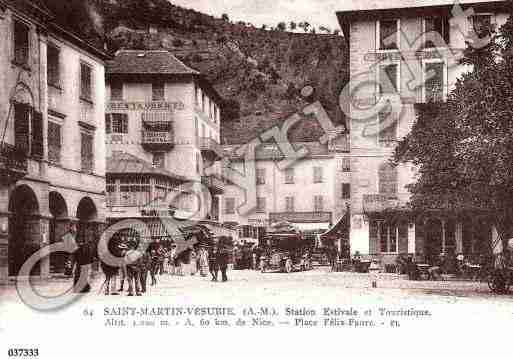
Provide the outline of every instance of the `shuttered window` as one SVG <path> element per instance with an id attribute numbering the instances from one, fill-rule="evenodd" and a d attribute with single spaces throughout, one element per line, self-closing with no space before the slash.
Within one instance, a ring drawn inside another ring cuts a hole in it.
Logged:
<path id="1" fill-rule="evenodd" d="M 350 172 L 351 168 L 351 162 L 349 157 L 346 157 L 342 158 L 341 168 L 342 172 Z"/>
<path id="2" fill-rule="evenodd" d="M 317 212 L 323 212 L 324 210 L 323 196 L 321 195 L 317 195 L 319 196 L 314 196 L 314 211 Z"/>
<path id="3" fill-rule="evenodd" d="M 295 180 L 295 172 L 294 168 L 289 168 L 285 170 L 285 184 L 294 184 Z"/>
<path id="4" fill-rule="evenodd" d="M 294 201 L 294 197 L 287 197 L 285 198 L 286 206 L 285 211 L 288 212 L 294 212 L 295 208 Z"/>
<path id="5" fill-rule="evenodd" d="M 389 64 L 385 65 L 379 66 L 379 77 L 380 93 L 385 94 L 396 93 L 400 87 L 398 86 L 399 80 L 399 64 Z"/>
<path id="6" fill-rule="evenodd" d="M 59 124 L 52 122 L 48 122 L 48 161 L 55 163 L 60 163 L 61 159 L 61 127 Z"/>
<path id="7" fill-rule="evenodd" d="M 20 103 L 14 103 L 14 113 L 15 141 L 15 145 L 19 150 L 28 155 L 30 148 L 30 143 L 29 130 L 30 126 L 29 122 L 30 118 L 30 106 Z"/>
<path id="8" fill-rule="evenodd" d="M 390 111 L 380 111 L 378 115 L 378 123 L 379 127 L 378 140 L 381 145 L 386 146 L 390 146 L 394 144 L 397 139 L 397 121 L 393 115 Z"/>
<path id="9" fill-rule="evenodd" d="M 235 214 L 235 198 L 225 198 L 225 214 Z"/>
<path id="10" fill-rule="evenodd" d="M 85 100 L 92 101 L 92 69 L 90 65 L 81 62 L 80 67 L 80 97 Z"/>
<path id="11" fill-rule="evenodd" d="M 51 45 L 49 45 L 47 49 L 47 80 L 48 84 L 56 87 L 60 87 L 60 51 L 58 47 Z"/>
<path id="12" fill-rule="evenodd" d="M 342 199 L 349 199 L 351 194 L 350 185 L 350 183 L 343 183 L 342 186 Z"/>
<path id="13" fill-rule="evenodd" d="M 29 27 L 21 21 L 14 21 L 14 62 L 19 65 L 28 65 L 29 61 L 29 33 L 30 35 Z"/>
<path id="14" fill-rule="evenodd" d="M 112 81 L 110 86 L 111 96 L 111 101 L 122 101 L 123 99 L 123 83 L 120 81 Z"/>
<path id="15" fill-rule="evenodd" d="M 398 180 L 397 169 L 391 165 L 387 163 L 380 165 L 378 174 L 379 184 L 379 193 L 388 195 L 393 196 L 397 194 L 397 182 Z"/>
<path id="16" fill-rule="evenodd" d="M 83 132 L 81 134 L 81 167 L 83 172 L 90 173 L 93 171 L 94 162 L 93 141 L 93 135 L 89 133 Z"/>
<path id="17" fill-rule="evenodd" d="M 128 114 L 120 113 L 118 114 L 114 113 L 112 114 L 107 114 L 105 123 L 106 125 L 106 134 L 128 134 Z"/>
<path id="18" fill-rule="evenodd" d="M 42 113 L 34 111 L 32 118 L 32 132 L 31 154 L 33 157 L 42 158 L 43 156 L 43 122 Z"/>
<path id="19" fill-rule="evenodd" d="M 425 86 L 425 102 L 442 102 L 444 98 L 444 63 L 440 62 L 432 62 L 428 63 L 425 63 L 425 79 L 426 77 Z"/>
<path id="20" fill-rule="evenodd" d="M 266 211 L 266 198 L 264 197 L 257 197 L 257 205 L 256 212 L 259 213 L 265 213 Z"/>
<path id="21" fill-rule="evenodd" d="M 398 35 L 398 21 L 394 19 L 392 20 L 380 20 L 378 26 L 379 24 L 379 41 L 380 49 L 384 50 L 391 49 L 397 49 L 398 47 L 397 41 Z"/>
<path id="22" fill-rule="evenodd" d="M 152 83 L 152 100 L 155 101 L 163 101 L 165 98 L 165 87 L 163 82 L 155 82 L 157 83 Z"/>
<path id="23" fill-rule="evenodd" d="M 323 168 L 321 167 L 314 167 L 314 183 L 322 183 L 323 181 Z"/>
<path id="24" fill-rule="evenodd" d="M 265 168 L 259 168 L 261 169 L 256 169 L 256 184 L 259 185 L 264 185 L 266 182 L 266 172 Z"/>
<path id="25" fill-rule="evenodd" d="M 443 39 L 444 46 L 448 46 L 450 43 L 450 31 L 449 18 L 442 16 L 436 17 L 429 17 L 424 19 L 425 29 L 425 36 L 426 38 L 425 47 L 430 48 L 436 47 L 440 47 L 440 39 Z"/>

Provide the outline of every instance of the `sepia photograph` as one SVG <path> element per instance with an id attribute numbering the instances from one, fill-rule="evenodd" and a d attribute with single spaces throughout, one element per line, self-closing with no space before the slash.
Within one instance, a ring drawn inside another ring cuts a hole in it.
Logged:
<path id="1" fill-rule="evenodd" d="M 0 0 L 0 358 L 54 358 L 201 356 L 235 357 L 286 356 L 432 357 L 438 353 L 469 358 L 507 354 L 513 319 L 513 0 Z"/>

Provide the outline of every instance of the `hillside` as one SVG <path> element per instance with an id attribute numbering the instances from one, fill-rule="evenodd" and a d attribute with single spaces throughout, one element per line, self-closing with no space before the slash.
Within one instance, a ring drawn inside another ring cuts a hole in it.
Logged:
<path id="1" fill-rule="evenodd" d="M 338 95 L 347 80 L 347 51 L 345 41 L 342 36 L 319 34 L 301 34 L 275 30 L 269 31 L 255 28 L 250 25 L 232 22 L 173 5 L 166 0 L 92 0 L 86 1 L 70 0 L 65 7 L 60 0 L 44 0 L 62 13 L 68 11 L 66 18 L 70 26 L 78 24 L 83 34 L 98 41 L 104 33 L 109 50 L 114 51 L 121 48 L 144 49 L 167 49 L 190 66 L 204 73 L 225 100 L 224 113 L 224 138 L 229 142 L 236 142 L 239 129 L 272 126 L 286 115 L 300 110 L 306 103 L 299 91 L 307 84 L 315 88 L 315 94 L 307 100 L 320 100 L 335 121 L 343 122 L 343 116 L 338 105 Z M 299 131 L 297 140 L 303 140 L 310 135 Z M 89 24 L 84 23 L 84 8 L 89 15 Z M 75 5 L 82 10 L 72 9 Z"/>

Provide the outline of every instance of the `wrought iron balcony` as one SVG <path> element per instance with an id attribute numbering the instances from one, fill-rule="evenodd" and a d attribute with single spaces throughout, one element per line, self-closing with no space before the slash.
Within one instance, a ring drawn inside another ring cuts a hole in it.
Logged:
<path id="1" fill-rule="evenodd" d="M 25 153 L 19 149 L 12 145 L 5 143 L 0 144 L 0 182 L 6 184 L 15 182 L 23 177 L 27 174 L 28 168 L 27 161 L 27 157 Z"/>
<path id="2" fill-rule="evenodd" d="M 143 129 L 142 132 L 142 139 L 141 143 L 144 148 L 149 151 L 168 151 L 172 149 L 175 145 L 174 140 L 174 135 L 172 131 L 154 131 Z"/>
<path id="3" fill-rule="evenodd" d="M 214 195 L 220 195 L 224 193 L 224 182 L 219 178 L 215 176 L 211 175 L 207 176 L 202 176 L 201 181 L 203 185 L 210 189 L 211 193 Z"/>
<path id="4" fill-rule="evenodd" d="M 318 211 L 314 211 L 312 212 L 271 212 L 269 215 L 269 219 L 271 223 L 281 222 L 284 221 L 296 223 L 332 223 L 332 212 Z"/>
<path id="5" fill-rule="evenodd" d="M 214 139 L 206 137 L 199 137 L 199 146 L 203 156 L 207 159 L 215 161 L 221 160 L 223 156 L 223 150 L 221 145 L 217 143 Z"/>

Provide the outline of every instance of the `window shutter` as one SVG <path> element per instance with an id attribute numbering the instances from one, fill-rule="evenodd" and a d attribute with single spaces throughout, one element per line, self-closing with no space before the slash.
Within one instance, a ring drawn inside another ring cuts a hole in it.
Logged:
<path id="1" fill-rule="evenodd" d="M 29 111 L 30 107 L 28 105 L 20 103 L 14 103 L 14 114 L 15 120 L 14 124 L 15 130 L 15 145 L 19 150 L 25 154 L 29 154 Z"/>
<path id="2" fill-rule="evenodd" d="M 34 111 L 32 118 L 32 139 L 31 154 L 36 157 L 43 158 L 43 120 L 42 113 Z"/>
<path id="3" fill-rule="evenodd" d="M 60 163 L 61 145 L 61 126 L 57 124 L 52 122 L 48 122 L 48 160 L 54 163 Z"/>
<path id="4" fill-rule="evenodd" d="M 450 45 L 450 24 L 449 17 L 444 17 L 443 20 L 443 38 L 446 44 L 449 45 Z"/>

